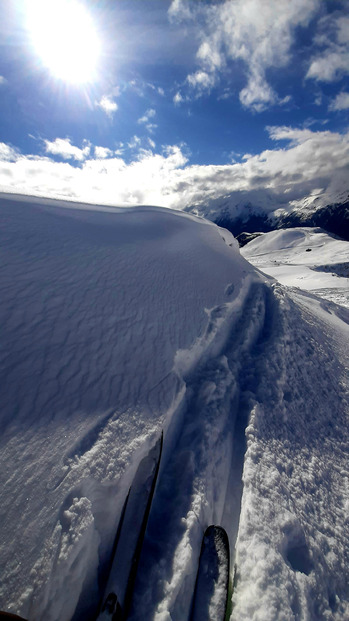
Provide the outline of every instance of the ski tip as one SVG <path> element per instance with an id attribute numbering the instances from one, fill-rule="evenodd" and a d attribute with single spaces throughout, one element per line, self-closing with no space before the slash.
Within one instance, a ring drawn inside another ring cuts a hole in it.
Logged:
<path id="1" fill-rule="evenodd" d="M 190 621 L 211 621 L 213 618 L 217 621 L 227 621 L 229 607 L 230 559 L 229 542 L 228 535 L 222 526 L 210 525 L 206 529 L 203 535 L 196 580 L 191 610 Z"/>
<path id="2" fill-rule="evenodd" d="M 226 550 L 229 550 L 229 539 L 227 534 L 224 528 L 220 526 L 214 525 L 209 525 L 205 531 L 204 535 L 204 539 L 209 539 L 213 538 L 217 541 L 221 541 L 224 546 Z"/>
<path id="3" fill-rule="evenodd" d="M 101 609 L 98 619 L 111 619 L 117 621 L 121 621 L 122 617 L 123 619 L 122 609 L 115 593 L 111 591 L 106 598 Z"/>

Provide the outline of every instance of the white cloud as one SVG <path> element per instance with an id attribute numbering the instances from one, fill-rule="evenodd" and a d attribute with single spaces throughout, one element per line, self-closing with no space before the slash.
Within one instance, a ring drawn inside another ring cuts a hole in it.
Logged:
<path id="1" fill-rule="evenodd" d="M 285 67 L 290 61 L 292 46 L 296 29 L 301 26 L 307 26 L 320 6 L 319 0 L 261 0 L 225 0 L 219 3 L 193 3 L 183 0 L 173 0 L 169 13 L 171 18 L 195 20 L 198 25 L 200 44 L 197 53 L 197 61 L 201 69 L 187 77 L 188 85 L 198 87 L 200 94 L 212 88 L 217 82 L 220 75 L 227 75 L 226 69 L 231 67 L 232 62 L 243 64 L 247 73 L 247 83 L 240 93 L 241 104 L 258 112 L 273 104 L 283 103 L 267 81 L 266 73 L 268 69 Z"/>
<path id="2" fill-rule="evenodd" d="M 18 157 L 19 152 L 11 146 L 4 143 L 0 142 L 0 160 L 7 161 L 15 161 Z"/>
<path id="3" fill-rule="evenodd" d="M 340 110 L 349 109 L 349 93 L 347 92 L 340 92 L 336 97 L 331 103 L 329 107 L 330 110 Z"/>
<path id="4" fill-rule="evenodd" d="M 0 75 L 0 86 L 6 84 L 4 83 L 8 83 L 7 82 L 6 78 Z"/>
<path id="5" fill-rule="evenodd" d="M 95 146 L 94 149 L 94 153 L 96 158 L 99 159 L 104 159 L 110 157 L 114 154 L 113 151 L 108 148 L 100 146 Z"/>
<path id="6" fill-rule="evenodd" d="M 148 109 L 145 113 L 141 118 L 139 118 L 137 122 L 140 124 L 144 123 L 144 124 L 148 123 L 151 118 L 155 117 L 156 113 L 155 109 Z"/>
<path id="7" fill-rule="evenodd" d="M 51 154 L 60 156 L 64 159 L 74 159 L 78 161 L 82 161 L 87 158 L 90 153 L 90 145 L 86 140 L 84 146 L 82 149 L 72 145 L 70 139 L 66 138 L 66 139 L 57 138 L 53 141 L 44 140 L 45 144 L 45 148 L 46 152 Z"/>
<path id="8" fill-rule="evenodd" d="M 247 86 L 241 91 L 239 97 L 241 102 L 244 107 L 251 108 L 257 112 L 261 112 L 269 106 L 275 104 L 278 100 L 277 94 L 275 92 L 269 85 L 264 78 L 257 74 L 250 76 Z"/>
<path id="9" fill-rule="evenodd" d="M 89 157 L 83 160 L 78 167 L 68 162 L 57 162 L 48 157 L 24 156 L 8 145 L 0 144 L 0 186 L 2 190 L 47 196 L 71 198 L 89 202 L 112 204 L 155 204 L 182 209 L 191 204 L 208 205 L 210 201 L 231 193 L 272 193 L 280 206 L 287 206 L 289 202 L 308 196 L 317 188 L 348 190 L 349 146 L 349 133 L 343 134 L 327 131 L 314 131 L 283 126 L 267 128 L 270 136 L 275 142 L 275 147 L 254 155 L 245 154 L 241 161 L 221 166 L 189 165 L 185 146 L 175 145 L 164 147 L 161 153 L 154 153 L 149 148 L 154 146 L 148 142 L 147 149 L 141 149 L 141 140 L 135 136 L 132 145 L 137 148 L 132 161 L 128 163 L 115 155 L 102 159 L 97 156 L 98 151 L 91 149 Z M 284 141 L 281 145 L 276 141 Z"/>
<path id="10" fill-rule="evenodd" d="M 284 140 L 288 141 L 290 146 L 294 146 L 305 142 L 314 136 L 314 132 L 307 128 L 295 128 L 287 126 L 267 126 L 267 130 L 271 139 L 277 141 Z"/>
<path id="11" fill-rule="evenodd" d="M 116 111 L 117 111 L 118 107 L 117 103 L 116 103 L 112 97 L 105 95 L 103 95 L 100 100 L 96 102 L 96 106 L 100 107 L 111 119 Z"/>
<path id="12" fill-rule="evenodd" d="M 184 101 L 184 99 L 181 93 L 179 92 L 177 92 L 173 98 L 175 105 L 178 105 Z"/>
<path id="13" fill-rule="evenodd" d="M 325 82 L 331 82 L 340 79 L 343 73 L 349 73 L 349 55 L 347 52 L 339 50 L 334 51 L 328 50 L 326 53 L 312 61 L 306 76 L 306 78 L 313 78 Z"/>
<path id="14" fill-rule="evenodd" d="M 141 138 L 135 135 L 134 135 L 131 140 L 127 144 L 130 149 L 135 149 L 140 147 L 142 141 Z"/>
<path id="15" fill-rule="evenodd" d="M 141 150 L 130 164 L 126 164 L 123 159 L 115 157 L 104 159 L 87 159 L 79 168 L 67 162 L 60 163 L 46 157 L 26 156 L 17 155 L 16 161 L 9 162 L 0 157 L 0 190 L 59 198 L 67 198 L 95 203 L 116 204 L 145 204 L 166 205 L 173 201 L 173 197 L 169 195 L 167 185 L 188 161 L 178 146 L 165 147 L 162 154 L 154 154 L 150 151 Z"/>
<path id="16" fill-rule="evenodd" d="M 148 109 L 142 117 L 138 119 L 137 123 L 140 124 L 144 124 L 147 130 L 151 133 L 157 128 L 157 124 L 150 122 L 151 119 L 155 117 L 156 113 L 155 109 Z"/>
<path id="17" fill-rule="evenodd" d="M 158 125 L 153 123 L 148 123 L 146 126 L 147 131 L 150 133 L 152 133 L 157 129 Z"/>
<path id="18" fill-rule="evenodd" d="M 213 70 L 220 69 L 224 66 L 225 62 L 224 57 L 218 47 L 213 46 L 209 39 L 207 39 L 201 44 L 197 52 L 197 57 L 209 70 Z"/>
<path id="19" fill-rule="evenodd" d="M 189 85 L 193 88 L 197 89 L 197 93 L 200 95 L 204 90 L 210 91 L 215 84 L 215 78 L 213 74 L 210 74 L 205 71 L 200 70 L 196 72 L 187 76 L 187 81 Z"/>
<path id="20" fill-rule="evenodd" d="M 345 74 L 349 73 L 349 18 L 339 12 L 335 12 L 319 20 L 318 33 L 315 42 L 321 51 L 312 58 L 306 77 L 325 82 L 332 82 L 338 80 Z"/>
<path id="21" fill-rule="evenodd" d="M 187 19 L 191 17 L 191 9 L 187 0 L 172 0 L 172 2 L 168 12 L 170 19 L 175 21 L 180 20 Z"/>

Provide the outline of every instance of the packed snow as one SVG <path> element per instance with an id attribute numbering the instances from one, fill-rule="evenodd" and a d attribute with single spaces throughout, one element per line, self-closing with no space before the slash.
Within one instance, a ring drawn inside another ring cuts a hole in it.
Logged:
<path id="1" fill-rule="evenodd" d="M 128 493 L 142 460 L 151 455 L 163 432 L 163 447 L 159 473 L 139 563 L 129 618 L 133 621 L 184 621 L 191 613 L 203 533 L 210 524 L 223 527 L 229 536 L 231 572 L 236 565 L 231 619 L 247 621 L 338 620 L 349 618 L 349 425 L 348 384 L 349 310 L 304 290 L 283 286 L 245 261 L 232 234 L 201 218 L 160 208 L 96 208 L 1 197 L 0 205 L 1 369 L 2 403 L 1 407 L 0 608 L 34 621 L 94 620 L 107 582 L 113 544 Z"/>

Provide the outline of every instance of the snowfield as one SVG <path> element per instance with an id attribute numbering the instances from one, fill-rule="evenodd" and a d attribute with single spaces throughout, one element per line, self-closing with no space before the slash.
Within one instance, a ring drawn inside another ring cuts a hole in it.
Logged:
<path id="1" fill-rule="evenodd" d="M 295 287 L 312 292 L 344 306 L 349 307 L 349 247 L 348 242 L 340 239 L 319 228 L 299 228 L 283 229 L 261 234 L 242 248 L 241 253 L 247 260 L 267 274 L 271 275 L 281 283 L 290 287 Z"/>
<path id="2" fill-rule="evenodd" d="M 210 523 L 224 528 L 229 536 L 232 572 L 236 569 L 231 619 L 248 621 L 341 620 L 349 618 L 349 380 L 348 376 L 349 310 L 301 289 L 287 288 L 256 269 L 242 257 L 232 234 L 203 219 L 179 212 L 154 207 L 85 209 L 53 202 L 12 199 L 0 200 L 1 377 L 0 502 L 0 608 L 34 621 L 95 620 L 122 510 L 137 469 L 163 435 L 162 458 L 137 574 L 130 620 L 185 621 L 190 615 L 203 534 Z"/>

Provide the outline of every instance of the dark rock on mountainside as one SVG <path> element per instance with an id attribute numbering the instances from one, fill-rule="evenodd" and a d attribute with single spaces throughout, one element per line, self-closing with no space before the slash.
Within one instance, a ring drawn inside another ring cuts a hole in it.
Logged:
<path id="1" fill-rule="evenodd" d="M 288 228 L 298 226 L 320 227 L 330 233 L 332 233 L 348 241 L 349 241 L 349 201 L 345 202 L 347 203 L 330 205 L 319 209 L 312 213 L 303 212 L 291 213 L 286 216 L 280 218 L 276 228 Z"/>
<path id="2" fill-rule="evenodd" d="M 214 218 L 214 221 L 217 225 L 227 229 L 236 237 L 237 237 L 243 233 L 268 232 L 276 228 L 273 222 L 269 220 L 268 215 L 258 215 L 252 214 L 247 218 L 233 217 L 227 212 L 223 213 Z"/>
<path id="3" fill-rule="evenodd" d="M 241 248 L 251 241 L 256 238 L 263 234 L 263 232 L 247 233 L 249 232 L 243 232 L 236 236 L 236 238 Z"/>
<path id="4" fill-rule="evenodd" d="M 348 241 L 349 241 L 349 201 L 342 203 L 337 203 L 313 210 L 307 209 L 294 211 L 277 217 L 273 214 L 257 215 L 251 213 L 248 218 L 234 217 L 229 214 L 228 210 L 224 210 L 214 218 L 216 224 L 229 230 L 238 240 L 241 245 L 245 245 L 252 238 L 247 234 L 253 234 L 259 232 L 268 232 L 272 230 L 283 228 L 304 227 L 319 227 Z"/>

